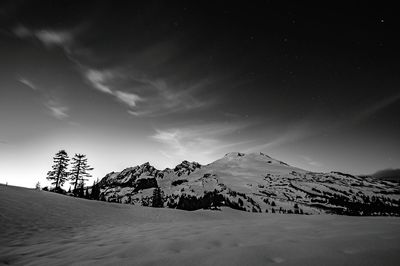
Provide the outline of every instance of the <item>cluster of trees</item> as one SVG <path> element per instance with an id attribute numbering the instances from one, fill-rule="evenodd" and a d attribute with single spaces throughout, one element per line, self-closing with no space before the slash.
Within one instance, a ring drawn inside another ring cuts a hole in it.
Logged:
<path id="1" fill-rule="evenodd" d="M 77 196 L 81 196 L 84 195 L 84 189 L 85 183 L 91 175 L 88 172 L 94 169 L 88 164 L 87 160 L 86 155 L 82 154 L 76 154 L 72 159 L 71 166 L 71 170 L 68 169 L 70 158 L 65 150 L 61 150 L 57 152 L 53 159 L 54 164 L 51 171 L 48 171 L 47 175 L 47 179 L 51 181 L 55 192 L 63 192 L 62 187 L 67 180 L 68 180 L 73 187 L 72 193 Z"/>
<path id="2" fill-rule="evenodd" d="M 312 206 L 328 210 L 328 211 L 336 214 L 347 215 L 360 216 L 383 215 L 400 216 L 400 200 L 392 199 L 381 195 L 375 196 L 376 195 L 371 196 L 365 195 L 361 192 L 357 192 L 357 194 L 350 197 L 344 195 L 351 195 L 348 193 L 333 193 L 322 191 L 323 195 L 313 198 L 311 198 Z M 331 206 L 326 206 L 327 203 Z"/>
<path id="3" fill-rule="evenodd" d="M 400 201 L 392 199 L 388 197 L 378 196 L 374 196 L 370 197 L 366 195 L 361 195 L 362 200 L 358 200 L 354 195 L 352 199 L 335 193 L 332 197 L 328 199 L 329 204 L 346 207 L 344 209 L 340 209 L 335 212 L 341 214 L 358 216 L 367 215 L 367 216 L 374 215 L 383 215 L 400 216 Z"/>

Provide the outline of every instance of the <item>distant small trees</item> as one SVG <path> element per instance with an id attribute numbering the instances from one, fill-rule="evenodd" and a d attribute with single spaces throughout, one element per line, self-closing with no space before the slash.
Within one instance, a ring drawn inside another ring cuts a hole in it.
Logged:
<path id="1" fill-rule="evenodd" d="M 85 198 L 89 199 L 90 198 L 89 189 L 90 188 L 86 187 L 85 194 Z"/>
<path id="2" fill-rule="evenodd" d="M 99 200 L 100 198 L 100 185 L 98 181 L 94 181 L 93 183 L 91 192 L 90 197 L 92 199 Z"/>
<path id="3" fill-rule="evenodd" d="M 87 177 L 91 177 L 91 175 L 87 172 L 93 170 L 93 168 L 88 165 L 86 155 L 82 154 L 75 154 L 75 155 L 72 159 L 72 169 L 69 176 L 70 182 L 71 180 L 71 185 L 73 185 L 73 190 L 74 194 L 83 194 L 81 191 L 77 192 L 78 184 L 79 186 L 79 190 L 83 190 L 84 188 L 84 182 L 88 180 Z"/>
<path id="4" fill-rule="evenodd" d="M 37 182 L 35 186 L 36 191 L 37 190 L 40 190 L 41 189 L 41 185 L 40 182 Z"/>
<path id="5" fill-rule="evenodd" d="M 67 152 L 63 150 L 58 151 L 53 159 L 54 163 L 52 167 L 52 170 L 47 173 L 47 179 L 51 181 L 52 181 L 52 185 L 55 185 L 55 191 L 61 190 L 61 186 L 65 183 L 69 174 L 67 170 L 69 159 Z"/>
<path id="6" fill-rule="evenodd" d="M 78 187 L 76 187 L 78 188 L 74 190 L 74 195 L 80 197 L 80 198 L 84 198 L 84 185 L 83 181 L 81 182 L 80 182 Z"/>
<path id="7" fill-rule="evenodd" d="M 163 207 L 162 193 L 160 188 L 158 187 L 156 187 L 153 191 L 152 207 Z"/>

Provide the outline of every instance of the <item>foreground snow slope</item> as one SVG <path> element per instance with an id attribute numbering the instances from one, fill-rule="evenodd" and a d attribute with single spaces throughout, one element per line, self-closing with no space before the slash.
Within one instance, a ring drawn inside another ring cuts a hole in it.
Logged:
<path id="1" fill-rule="evenodd" d="M 354 217 L 327 215 L 277 215 L 243 212 L 225 208 L 221 211 L 211 211 L 205 210 L 190 212 L 171 209 L 160 209 L 79 199 L 47 192 L 8 186 L 0 186 L 0 265 L 136 265 L 265 265 L 277 263 L 281 265 L 397 265 L 400 258 L 400 219 L 391 217 Z"/>

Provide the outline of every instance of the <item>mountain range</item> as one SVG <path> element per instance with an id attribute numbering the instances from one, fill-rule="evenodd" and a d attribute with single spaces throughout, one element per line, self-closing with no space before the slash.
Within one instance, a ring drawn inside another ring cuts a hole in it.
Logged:
<path id="1" fill-rule="evenodd" d="M 121 203 L 148 206 L 154 206 L 155 193 L 159 193 L 162 200 L 161 207 L 175 208 L 186 210 L 209 209 L 217 209 L 221 206 L 227 206 L 235 209 L 252 212 L 311 214 L 321 214 L 326 213 L 350 215 L 400 215 L 400 190 L 398 184 L 390 181 L 352 175 L 340 172 L 320 173 L 307 171 L 287 164 L 262 153 L 248 153 L 233 152 L 227 154 L 222 158 L 207 165 L 202 165 L 196 162 L 184 161 L 173 169 L 159 170 L 147 163 L 138 166 L 126 168 L 120 172 L 110 172 L 96 184 L 100 191 L 98 200 Z"/>

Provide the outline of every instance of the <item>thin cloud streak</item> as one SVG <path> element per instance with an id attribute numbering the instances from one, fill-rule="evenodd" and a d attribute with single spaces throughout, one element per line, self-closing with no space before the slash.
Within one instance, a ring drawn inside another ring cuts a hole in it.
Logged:
<path id="1" fill-rule="evenodd" d="M 13 29 L 13 33 L 18 37 L 21 38 L 25 38 L 32 37 L 34 35 L 32 31 L 25 27 L 21 25 L 19 25 Z"/>
<path id="2" fill-rule="evenodd" d="M 282 133 L 276 137 L 269 141 L 248 148 L 243 152 L 253 152 L 257 151 L 257 152 L 276 147 L 299 141 L 322 133 L 324 129 L 316 129 L 320 127 L 308 121 L 303 120 L 299 121 L 292 125 Z"/>
<path id="3" fill-rule="evenodd" d="M 114 96 L 122 102 L 126 104 L 130 107 L 136 107 L 137 103 L 137 102 L 144 101 L 141 97 L 133 93 L 131 93 L 120 91 L 115 91 Z"/>
<path id="4" fill-rule="evenodd" d="M 36 30 L 20 25 L 13 29 L 14 34 L 21 39 L 34 39 L 39 41 L 46 47 L 50 48 L 56 46 L 61 47 L 70 61 L 76 65 L 85 79 L 92 87 L 101 92 L 111 95 L 129 108 L 127 111 L 131 115 L 143 117 L 152 117 L 163 116 L 175 113 L 187 111 L 210 106 L 216 102 L 216 99 L 198 100 L 200 99 L 194 95 L 213 82 L 208 79 L 200 80 L 192 85 L 170 84 L 165 78 L 157 77 L 152 77 L 140 71 L 133 70 L 129 67 L 121 67 L 109 69 L 99 70 L 83 64 L 80 59 L 80 51 L 90 51 L 91 57 L 95 57 L 92 50 L 81 46 L 77 41 L 75 35 L 85 29 L 85 25 L 69 30 L 58 30 L 44 29 Z M 146 56 L 142 56 L 140 61 L 145 61 L 146 57 L 152 55 L 160 50 L 164 51 L 163 46 L 157 45 L 151 51 L 147 51 Z M 173 45 L 168 43 L 166 51 L 170 51 Z M 126 86 L 120 86 L 122 82 Z M 165 55 L 166 59 L 170 57 Z"/>
<path id="5" fill-rule="evenodd" d="M 31 89 L 35 91 L 39 89 L 33 84 L 33 82 L 25 78 L 21 77 L 17 79 L 19 80 L 18 81 L 23 84 L 30 88 Z"/>
<path id="6" fill-rule="evenodd" d="M 72 43 L 73 39 L 73 37 L 71 33 L 66 31 L 60 31 L 60 32 L 44 30 L 39 30 L 41 31 L 36 31 L 34 34 L 36 38 L 40 40 L 44 45 L 48 47 L 55 46 L 55 45 L 60 46 L 66 48 Z"/>
<path id="7" fill-rule="evenodd" d="M 179 128 L 166 129 L 162 130 L 158 129 L 155 134 L 151 136 L 152 139 L 164 145 L 166 149 L 160 151 L 166 158 L 195 158 L 200 161 L 207 162 L 213 157 L 217 158 L 222 151 L 243 145 L 248 143 L 250 141 L 228 141 L 229 137 L 239 130 L 247 127 L 250 125 L 244 123 L 226 124 L 220 123 L 222 124 L 212 124 Z"/>
<path id="8" fill-rule="evenodd" d="M 311 158 L 307 156 L 301 156 L 306 162 L 308 164 L 315 167 L 322 167 L 323 165 L 323 164 L 319 162 L 314 160 Z"/>
<path id="9" fill-rule="evenodd" d="M 13 29 L 14 34 L 18 37 L 22 39 L 32 38 L 37 40 L 41 42 L 45 46 L 49 48 L 56 46 L 62 47 L 68 53 L 70 49 L 69 47 L 73 44 L 74 40 L 74 36 L 72 31 L 59 31 L 46 29 L 36 30 L 30 29 L 22 25 L 19 25 Z"/>
<path id="10" fill-rule="evenodd" d="M 49 110 L 51 115 L 56 118 L 60 120 L 62 120 L 69 117 L 68 110 L 69 112 L 69 108 L 65 106 L 60 105 L 59 103 L 53 100 L 51 100 L 44 104 Z"/>
<path id="11" fill-rule="evenodd" d="M 321 124 L 321 122 L 313 122 L 305 118 L 292 125 L 285 131 L 277 137 L 271 140 L 249 148 L 245 150 L 245 152 L 260 151 L 267 149 L 281 146 L 307 139 L 313 137 L 319 136 L 325 133 L 329 133 L 341 129 L 352 126 L 355 124 L 363 122 L 373 115 L 395 103 L 400 100 L 400 93 L 385 98 L 376 102 L 368 107 L 354 112 L 352 116 L 350 115 L 348 119 L 335 122 L 328 124 Z"/>
<path id="12" fill-rule="evenodd" d="M 38 92 L 39 94 L 43 99 L 43 104 L 47 109 L 52 116 L 60 120 L 62 120 L 68 118 L 69 116 L 68 111 L 69 113 L 69 107 L 66 106 L 60 103 L 60 101 L 53 97 L 46 94 L 45 94 L 44 90 L 41 89 L 35 84 L 32 81 L 25 78 L 19 77 L 21 78 L 16 79 L 21 83 L 27 86 L 33 90 Z"/>
<path id="13" fill-rule="evenodd" d="M 201 101 L 192 96 L 210 83 L 207 81 L 202 81 L 192 86 L 176 91 L 171 90 L 166 81 L 160 78 L 149 78 L 145 75 L 122 69 L 114 69 L 98 70 L 89 68 L 82 70 L 82 74 L 92 87 L 101 92 L 112 96 L 129 107 L 128 113 L 135 116 L 145 116 L 152 117 L 165 115 L 182 111 L 187 111 L 211 105 L 215 100 Z M 121 87 L 128 87 L 130 89 L 121 89 Z M 126 84 L 125 86 L 121 86 L 121 84 Z"/>
<path id="14" fill-rule="evenodd" d="M 400 100 L 400 93 L 397 93 L 397 94 L 389 96 L 377 102 L 364 110 L 352 120 L 355 122 L 358 122 L 363 120 L 386 108 Z"/>
<path id="15" fill-rule="evenodd" d="M 135 93 L 119 90 L 115 87 L 117 87 L 114 83 L 116 79 L 125 77 L 122 74 L 117 72 L 118 71 L 104 70 L 103 71 L 92 69 L 88 69 L 83 72 L 85 77 L 92 87 L 101 92 L 109 95 L 115 98 L 120 102 L 126 105 L 130 108 L 135 108 L 138 102 L 143 102 L 144 100 L 142 97 Z"/>
<path id="16" fill-rule="evenodd" d="M 106 84 L 108 80 L 112 79 L 114 76 L 113 72 L 107 71 L 100 71 L 92 69 L 87 69 L 84 75 L 85 77 L 93 87 L 101 92 L 105 93 L 110 94 L 112 95 L 113 93 L 112 89 L 108 86 Z"/>
<path id="17" fill-rule="evenodd" d="M 129 113 L 136 116 L 145 116 L 152 117 L 161 116 L 202 108 L 209 107 L 215 103 L 217 99 L 207 99 L 207 101 L 200 100 L 192 95 L 196 94 L 210 84 L 209 80 L 198 81 L 195 85 L 182 88 L 178 90 L 172 90 L 165 80 L 159 79 L 155 79 L 153 80 L 148 78 L 137 79 L 136 77 L 135 81 L 143 83 L 147 89 L 152 93 L 152 97 L 148 97 L 148 103 L 139 110 L 128 110 Z"/>

